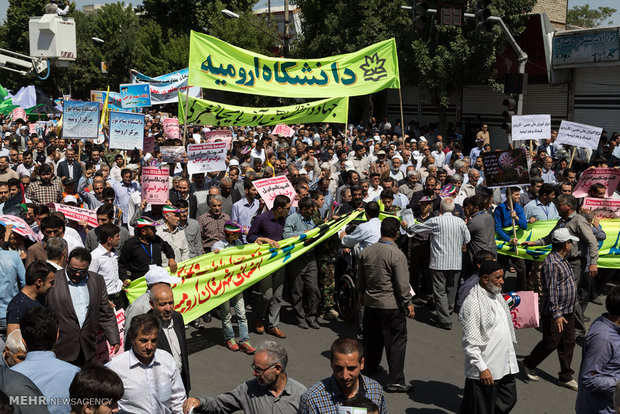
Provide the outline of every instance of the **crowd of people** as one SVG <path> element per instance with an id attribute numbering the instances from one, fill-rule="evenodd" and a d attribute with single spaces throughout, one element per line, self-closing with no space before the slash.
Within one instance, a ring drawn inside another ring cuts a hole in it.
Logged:
<path id="1" fill-rule="evenodd" d="M 451 330 L 454 313 L 462 325 L 466 380 L 461 413 L 508 413 L 517 403 L 515 377 L 520 373 L 529 381 L 540 381 L 535 368 L 556 349 L 560 363 L 558 385 L 577 391 L 577 413 L 610 413 L 619 406 L 613 396 L 620 373 L 620 288 L 608 289 L 616 270 L 597 268 L 599 244 L 606 236 L 595 213 L 582 208 L 572 192 L 581 174 L 588 168 L 617 166 L 618 135 L 602 136 L 597 151 L 567 148 L 556 142 L 556 130 L 548 140 L 527 146 L 530 185 L 503 189 L 487 187 L 482 155 L 495 147 L 486 125 L 468 121 L 462 131 L 450 124 L 444 136 L 437 127 L 373 121 L 370 126 L 292 125 L 293 136 L 272 135 L 270 127 L 232 127 L 225 171 L 188 174 L 186 162 L 163 162 L 161 147 L 205 142 L 209 127 L 191 125 L 185 138 L 166 139 L 159 112 L 147 111 L 144 134 L 155 138 L 154 151 L 121 151 L 88 141 L 66 139 L 52 121 L 47 129 L 31 133 L 27 122 L 0 117 L 2 136 L 0 152 L 0 335 L 5 344 L 0 365 L 0 409 L 18 412 L 87 413 L 123 412 L 140 413 L 236 412 L 337 413 L 340 406 L 364 407 L 368 413 L 388 413 L 384 392 L 412 392 L 404 374 L 408 318 L 414 318 L 416 306 L 432 309 L 436 328 Z M 253 379 L 217 397 L 192 397 L 184 317 L 175 310 L 174 286 L 179 262 L 249 243 L 279 248 L 281 240 L 297 236 L 354 211 L 364 211 L 364 216 L 313 249 L 189 324 L 198 330 L 220 318 L 223 344 L 231 351 L 253 355 Z M 285 340 L 286 328 L 279 319 L 284 298 L 290 301 L 298 328 L 318 331 L 321 321 L 342 318 L 336 299 L 339 277 L 344 271 L 356 276 L 355 319 L 358 337 L 337 339 L 330 350 L 333 375 L 307 388 L 287 375 L 287 353 L 281 342 L 250 343 L 250 332 Z M 539 292 L 542 341 L 520 362 L 514 351 L 515 335 L 509 307 L 502 295 L 506 272 L 517 273 L 511 290 Z M 141 192 L 141 168 L 168 165 L 170 190 L 165 204 L 150 204 Z M 258 179 L 285 175 L 296 191 L 295 199 L 278 194 L 269 209 L 253 183 Z M 497 253 L 497 242 L 513 246 L 553 246 L 542 263 Z M 548 236 L 520 243 L 510 228 L 545 220 L 558 221 Z M 100 328 L 116 355 L 103 366 L 96 359 L 96 335 Z M 63 215 L 62 205 L 95 211 L 98 225 Z M 148 291 L 130 304 L 125 290 L 132 282 L 145 276 Z M 608 312 L 591 323 L 584 313 L 589 302 L 605 304 Z M 576 376 L 571 363 L 575 344 L 583 345 L 582 365 Z M 384 350 L 388 366 L 387 383 L 375 381 Z M 125 310 L 125 337 L 119 334 L 115 311 Z M 593 184 L 588 196 L 607 198 L 605 185 Z M 620 198 L 620 187 L 611 196 Z"/>

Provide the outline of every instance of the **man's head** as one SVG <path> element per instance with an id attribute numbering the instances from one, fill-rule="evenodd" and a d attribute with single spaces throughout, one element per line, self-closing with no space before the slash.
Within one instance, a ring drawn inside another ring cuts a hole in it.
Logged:
<path id="1" fill-rule="evenodd" d="M 230 194 L 232 187 L 233 183 L 231 178 L 227 177 L 223 177 L 220 181 L 220 190 L 223 197 L 228 197 Z"/>
<path id="2" fill-rule="evenodd" d="M 373 218 L 378 218 L 380 213 L 380 207 L 378 203 L 373 201 L 370 201 L 366 206 L 365 210 L 367 217 L 369 220 Z"/>
<path id="3" fill-rule="evenodd" d="M 115 248 L 120 245 L 120 228 L 112 223 L 109 222 L 99 226 L 99 243 L 110 247 Z"/>
<path id="4" fill-rule="evenodd" d="M 466 198 L 463 202 L 463 208 L 466 216 L 469 217 L 478 212 L 484 210 L 484 203 L 485 201 L 483 197 L 479 195 L 474 195 Z"/>
<path id="5" fill-rule="evenodd" d="M 445 213 L 450 213 L 454 211 L 455 207 L 454 199 L 450 197 L 446 197 L 441 200 L 440 205 L 440 211 L 442 214 Z"/>
<path id="6" fill-rule="evenodd" d="M 150 298 L 150 304 L 154 314 L 165 323 L 169 323 L 172 318 L 172 314 L 175 306 L 173 293 L 171 287 L 166 284 L 161 283 L 152 287 L 149 292 Z"/>
<path id="7" fill-rule="evenodd" d="M 66 241 L 61 237 L 52 237 L 47 240 L 45 247 L 47 259 L 56 263 L 63 263 L 67 255 L 68 249 L 68 245 Z"/>
<path id="8" fill-rule="evenodd" d="M 380 195 L 380 199 L 384 206 L 385 211 L 391 210 L 394 199 L 394 194 L 391 189 L 385 189 L 381 191 Z"/>
<path id="9" fill-rule="evenodd" d="M 24 361 L 26 356 L 26 348 L 24 343 L 22 339 L 21 330 L 17 329 L 11 332 L 7 337 L 4 350 L 2 355 L 5 362 L 8 367 L 12 367 Z"/>
<path id="10" fill-rule="evenodd" d="M 268 388 L 274 387 L 278 379 L 281 375 L 285 375 L 288 361 L 287 351 L 274 341 L 266 341 L 256 346 L 256 352 L 253 358 L 253 365 L 252 363 L 253 374 L 257 379 L 259 385 Z"/>
<path id="11" fill-rule="evenodd" d="M 548 205 L 555 197 L 555 189 L 553 185 L 549 183 L 544 183 L 540 188 L 538 191 L 538 198 L 540 202 L 544 205 Z"/>
<path id="12" fill-rule="evenodd" d="M 38 298 L 44 298 L 55 285 L 55 269 L 48 263 L 44 261 L 35 261 L 28 266 L 25 277 L 27 286 L 33 286 L 36 290 L 36 294 Z"/>
<path id="13" fill-rule="evenodd" d="M 10 197 L 10 187 L 8 183 L 6 182 L 0 182 L 0 203 L 3 203 L 7 201 Z"/>
<path id="14" fill-rule="evenodd" d="M 520 197 L 520 191 L 521 191 L 519 187 L 511 187 L 509 190 L 513 205 L 519 203 Z"/>
<path id="15" fill-rule="evenodd" d="M 127 168 L 123 168 L 121 171 L 121 175 L 122 181 L 123 184 L 129 186 L 131 183 L 132 174 L 131 170 Z"/>
<path id="16" fill-rule="evenodd" d="M 568 228 L 559 228 L 553 231 L 551 239 L 552 246 L 552 250 L 557 252 L 563 255 L 563 256 L 569 252 L 573 244 L 579 241 L 578 237 L 571 235 Z"/>
<path id="17" fill-rule="evenodd" d="M 386 217 L 381 223 L 381 237 L 385 238 L 394 239 L 398 236 L 400 228 L 400 224 L 397 218 L 391 217 Z"/>
<path id="18" fill-rule="evenodd" d="M 114 213 L 114 209 L 113 207 L 106 204 L 99 206 L 96 212 L 98 224 L 101 226 L 108 223 L 112 223 L 113 221 Z"/>
<path id="19" fill-rule="evenodd" d="M 0 156 L 0 172 L 5 172 L 8 170 L 9 164 L 9 157 L 7 156 Z"/>
<path id="20" fill-rule="evenodd" d="M 557 208 L 559 215 L 563 218 L 567 218 L 577 210 L 579 203 L 577 199 L 573 195 L 569 194 L 560 194 L 557 198 L 558 202 L 557 204 Z"/>
<path id="21" fill-rule="evenodd" d="M 110 207 L 112 210 L 112 216 L 114 213 L 114 211 L 116 195 L 114 189 L 110 187 L 105 187 L 107 188 L 104 188 L 101 194 L 102 194 L 102 199 L 105 205 Z"/>
<path id="22" fill-rule="evenodd" d="M 39 351 L 51 351 L 58 338 L 59 327 L 57 314 L 54 310 L 43 307 L 34 307 L 29 310 L 21 317 L 20 324 L 21 333 L 28 352 Z"/>
<path id="23" fill-rule="evenodd" d="M 42 219 L 40 224 L 40 228 L 43 235 L 45 241 L 52 237 L 63 237 L 64 235 L 65 225 L 64 221 L 55 215 L 51 215 Z"/>
<path id="24" fill-rule="evenodd" d="M 153 313 L 146 313 L 137 316 L 132 319 L 128 334 L 128 338 L 132 345 L 132 350 L 137 358 L 144 364 L 148 365 L 154 356 L 157 345 L 157 338 L 160 327 L 159 319 Z"/>
<path id="25" fill-rule="evenodd" d="M 209 202 L 210 212 L 213 216 L 218 217 L 220 216 L 222 212 L 222 208 L 223 200 L 222 196 L 218 194 L 216 194 L 209 197 Z"/>
<path id="26" fill-rule="evenodd" d="M 178 215 L 180 223 L 184 225 L 186 224 L 188 220 L 189 210 L 189 204 L 187 200 L 177 200 L 173 205 L 178 211 Z"/>
<path id="27" fill-rule="evenodd" d="M 66 273 L 71 282 L 78 283 L 88 277 L 88 269 L 91 262 L 91 255 L 88 249 L 81 247 L 77 247 L 71 251 L 67 262 Z"/>
<path id="28" fill-rule="evenodd" d="M 484 261 L 480 266 L 479 272 L 480 278 L 480 285 L 489 292 L 493 294 L 500 294 L 502 291 L 502 287 L 504 283 L 504 269 L 501 264 L 497 262 L 492 260 Z"/>
<path id="29" fill-rule="evenodd" d="M 336 340 L 331 346 L 330 359 L 333 375 L 340 390 L 344 394 L 348 394 L 357 388 L 360 374 L 364 366 L 364 356 L 362 344 L 357 339 L 344 337 Z"/>
<path id="30" fill-rule="evenodd" d="M 185 199 L 188 197 L 190 185 L 189 180 L 183 178 L 178 181 L 177 191 L 180 199 Z"/>
<path id="31" fill-rule="evenodd" d="M 315 210 L 316 207 L 314 201 L 311 197 L 305 197 L 298 202 L 298 208 L 299 212 L 306 220 L 310 218 L 313 214 Z"/>
<path id="32" fill-rule="evenodd" d="M 272 211 L 276 219 L 285 217 L 288 215 L 290 208 L 290 198 L 284 195 L 279 195 L 275 196 Z"/>
<path id="33" fill-rule="evenodd" d="M 118 412 L 118 402 L 122 397 L 124 393 L 124 387 L 121 378 L 112 370 L 102 365 L 90 364 L 86 364 L 74 377 L 69 388 L 69 393 L 71 401 L 71 412 L 78 414 L 106 414 Z"/>

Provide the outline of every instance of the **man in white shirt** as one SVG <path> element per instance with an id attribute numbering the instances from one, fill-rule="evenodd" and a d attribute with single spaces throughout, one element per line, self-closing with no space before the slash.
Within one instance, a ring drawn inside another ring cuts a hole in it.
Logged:
<path id="1" fill-rule="evenodd" d="M 169 353 L 157 348 L 157 342 L 160 323 L 156 316 L 150 312 L 133 317 L 128 333 L 128 337 L 132 345 L 131 349 L 113 358 L 106 366 L 116 372 L 122 380 L 125 391 L 122 399 L 117 402 L 121 412 L 128 412 L 136 414 L 147 414 L 158 413 L 162 414 L 181 413 L 183 404 L 186 399 L 185 391 L 179 370 L 173 356 Z"/>
<path id="2" fill-rule="evenodd" d="M 504 269 L 497 261 L 485 261 L 480 266 L 480 283 L 473 287 L 463 304 L 459 316 L 459 320 L 463 326 L 463 345 L 465 356 L 465 375 L 466 379 L 461 407 L 461 413 L 509 413 L 517 402 L 515 374 L 519 372 L 514 345 L 516 340 L 509 308 L 501 294 L 504 281 Z"/>
<path id="3" fill-rule="evenodd" d="M 124 283 L 119 276 L 118 257 L 114 250 L 120 245 L 120 228 L 112 223 L 105 223 L 99 227 L 99 245 L 91 254 L 91 262 L 88 270 L 100 275 L 104 278 L 109 301 L 113 303 L 116 309 L 126 309 L 128 304 L 127 298 L 122 289 L 125 283 L 127 286 L 131 280 L 127 279 Z"/>
<path id="4" fill-rule="evenodd" d="M 373 202 L 368 203 L 365 210 L 368 221 L 357 226 L 357 227 L 351 234 L 347 234 L 345 229 L 339 235 L 342 241 L 342 245 L 347 248 L 351 248 L 355 246 L 355 252 L 357 256 L 366 247 L 375 243 L 377 243 L 381 236 L 381 222 L 378 217 L 380 212 L 380 208 L 377 202 L 371 201 Z"/>
<path id="5" fill-rule="evenodd" d="M 190 259 L 188 243 L 184 231 L 178 227 L 180 210 L 173 206 L 165 205 L 163 208 L 163 218 L 164 224 L 156 229 L 156 234 L 159 236 L 171 246 L 175 254 L 175 261 L 180 262 Z M 162 251 L 162 260 L 166 261 L 165 255 Z"/>

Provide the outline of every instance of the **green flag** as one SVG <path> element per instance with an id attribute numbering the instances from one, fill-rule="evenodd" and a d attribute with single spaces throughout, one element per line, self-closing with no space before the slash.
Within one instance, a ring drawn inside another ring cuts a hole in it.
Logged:
<path id="1" fill-rule="evenodd" d="M 341 97 L 281 107 L 261 108 L 233 106 L 196 98 L 189 96 L 187 124 L 226 126 L 251 126 L 304 123 L 322 122 L 339 123 L 346 123 L 348 111 L 348 97 Z M 179 122 L 183 125 L 185 118 L 185 109 L 186 95 L 179 92 L 178 109 Z"/>
<path id="2" fill-rule="evenodd" d="M 271 96 L 305 98 L 319 98 L 366 95 L 387 88 L 400 88 L 398 62 L 395 39 L 386 40 L 367 47 L 356 52 L 317 59 L 289 59 L 269 57 L 236 47 L 214 37 L 192 31 L 190 38 L 189 71 L 188 85 L 240 93 Z"/>

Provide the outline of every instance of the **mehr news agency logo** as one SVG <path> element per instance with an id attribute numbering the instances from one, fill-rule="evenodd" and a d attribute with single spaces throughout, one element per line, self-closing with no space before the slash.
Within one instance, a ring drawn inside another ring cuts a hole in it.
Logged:
<path id="1" fill-rule="evenodd" d="M 16 396 L 9 396 L 9 404 L 16 406 L 81 406 L 88 405 L 93 406 L 112 405 L 114 400 L 107 398 L 49 398 L 42 396 L 18 395 Z"/>

